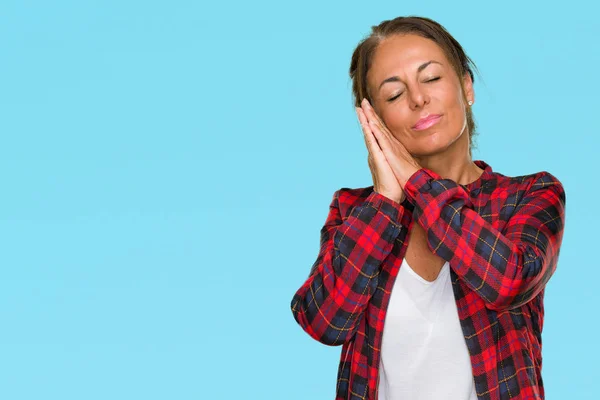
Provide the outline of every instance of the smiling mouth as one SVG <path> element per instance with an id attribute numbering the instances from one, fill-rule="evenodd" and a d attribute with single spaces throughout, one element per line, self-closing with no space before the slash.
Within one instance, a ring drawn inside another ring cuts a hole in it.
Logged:
<path id="1" fill-rule="evenodd" d="M 438 114 L 438 116 L 426 120 L 426 121 L 416 124 L 413 128 L 413 130 L 419 131 L 427 129 L 431 127 L 439 122 L 442 116 Z"/>

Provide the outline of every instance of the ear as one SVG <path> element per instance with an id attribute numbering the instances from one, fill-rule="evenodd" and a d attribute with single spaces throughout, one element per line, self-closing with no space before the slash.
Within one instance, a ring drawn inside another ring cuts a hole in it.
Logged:
<path id="1" fill-rule="evenodd" d="M 469 100 L 474 102 L 475 98 L 473 86 L 473 82 L 470 75 L 468 71 L 465 73 L 462 81 L 464 94 L 465 98 L 465 101 L 468 102 Z"/>

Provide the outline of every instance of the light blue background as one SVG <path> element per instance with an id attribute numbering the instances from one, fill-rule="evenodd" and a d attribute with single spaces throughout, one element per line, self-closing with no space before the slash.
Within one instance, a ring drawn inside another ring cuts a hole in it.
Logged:
<path id="1" fill-rule="evenodd" d="M 598 248 L 598 173 L 600 64 L 598 10 L 591 2 L 502 2 L 490 7 L 477 2 L 327 2 L 321 1 L 283 2 L 105 1 L 1 1 L 0 6 L 0 162 L 2 193 L 0 212 L 0 399 L 333 399 L 340 348 L 327 347 L 311 339 L 293 320 L 289 302 L 306 277 L 318 251 L 319 235 L 334 190 L 371 185 L 363 138 L 352 105 L 348 68 L 352 50 L 373 25 L 396 16 L 415 14 L 437 19 L 456 37 L 479 67 L 474 108 L 480 132 L 473 158 L 486 160 L 494 170 L 509 176 L 548 170 L 562 181 L 567 193 L 567 222 L 558 270 L 547 287 L 543 350 L 543 376 L 548 399 L 596 399 L 598 377 L 597 318 L 599 263 L 591 250 Z"/>

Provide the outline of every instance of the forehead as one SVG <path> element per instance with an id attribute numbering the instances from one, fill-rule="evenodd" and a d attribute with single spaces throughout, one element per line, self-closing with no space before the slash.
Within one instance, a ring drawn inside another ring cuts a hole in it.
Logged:
<path id="1" fill-rule="evenodd" d="M 369 80 L 379 81 L 393 75 L 408 73 L 414 73 L 419 66 L 425 62 L 432 60 L 440 62 L 447 67 L 449 63 L 441 47 L 431 40 L 415 34 L 406 34 L 404 35 L 396 35 L 386 38 L 377 46 L 368 72 Z"/>

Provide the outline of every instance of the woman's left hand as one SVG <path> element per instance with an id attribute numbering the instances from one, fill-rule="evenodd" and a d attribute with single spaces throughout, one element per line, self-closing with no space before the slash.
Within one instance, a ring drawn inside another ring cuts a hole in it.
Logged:
<path id="1" fill-rule="evenodd" d="M 367 118 L 370 127 L 378 143 L 403 190 L 407 180 L 417 171 L 422 168 L 419 164 L 406 149 L 399 140 L 394 137 L 370 104 L 367 99 L 362 99 L 361 108 Z"/>

